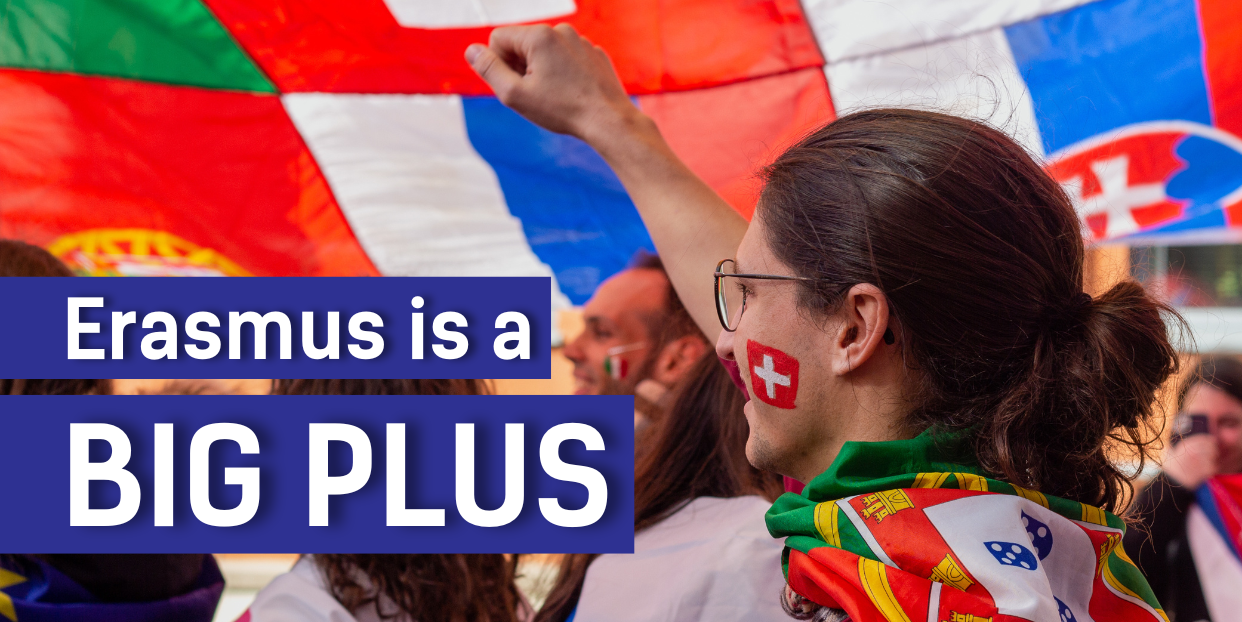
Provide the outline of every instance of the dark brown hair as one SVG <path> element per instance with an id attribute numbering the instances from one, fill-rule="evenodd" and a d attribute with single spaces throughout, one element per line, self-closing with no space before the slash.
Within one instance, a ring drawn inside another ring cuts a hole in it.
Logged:
<path id="1" fill-rule="evenodd" d="M 112 381 L 108 379 L 0 379 L 0 395 L 112 395 Z"/>
<path id="2" fill-rule="evenodd" d="M 520 618 L 525 605 L 514 583 L 517 558 L 496 554 L 318 554 L 313 557 L 337 601 L 352 612 L 371 604 L 375 605 L 381 619 L 394 619 L 406 613 L 413 621 L 478 622 L 514 622 Z M 391 601 L 392 610 L 388 610 L 380 595 Z M 369 585 L 359 583 L 360 576 L 365 577 Z"/>
<path id="3" fill-rule="evenodd" d="M 639 532 L 656 524 L 698 497 L 733 497 L 758 494 L 772 501 L 784 491 L 780 475 L 759 471 L 750 465 L 744 453 L 749 429 L 742 409 L 746 401 L 712 351 L 703 357 L 687 375 L 667 416 L 651 431 L 650 446 L 637 460 L 635 479 L 635 531 Z M 569 555 L 564 558 L 557 582 L 535 618 L 536 622 L 562 622 L 576 607 L 588 566 L 595 555 Z"/>
<path id="4" fill-rule="evenodd" d="M 493 393 L 487 381 L 471 379 L 277 379 L 273 381 L 271 395 L 487 395 Z"/>
<path id="5" fill-rule="evenodd" d="M 0 277 L 63 277 L 74 276 L 74 273 L 57 258 L 44 249 L 18 240 L 0 239 Z"/>
<path id="6" fill-rule="evenodd" d="M 515 585 L 517 557 L 497 554 L 318 554 L 313 557 L 335 599 L 352 612 L 373 603 L 382 619 L 393 619 L 405 614 L 414 620 L 443 620 L 447 622 L 513 622 L 525 616 L 526 606 Z M 355 379 L 295 379 L 273 381 L 272 395 L 484 395 L 492 392 L 483 380 Z"/>
<path id="7" fill-rule="evenodd" d="M 930 428 L 970 432 L 974 455 L 983 469 L 1012 483 L 1114 510 L 1132 490 L 1129 480 L 1108 460 L 1112 450 L 1129 450 L 1141 461 L 1150 457 L 1147 444 L 1155 440 L 1154 392 L 1178 367 L 1164 319 L 1181 320 L 1171 308 L 1153 299 L 1134 281 L 1123 281 L 1094 300 L 1084 292 L 1084 246 L 1080 222 L 1064 190 L 1011 138 L 981 123 L 933 112 L 892 109 L 848 114 L 810 134 L 768 166 L 756 216 L 767 226 L 767 241 L 779 259 L 800 275 L 821 279 L 801 285 L 801 307 L 823 319 L 836 310 L 850 284 L 874 283 L 886 294 L 917 391 L 907 423 L 911 434 Z"/>
<path id="8" fill-rule="evenodd" d="M 1178 411 L 1184 410 L 1186 396 L 1195 385 L 1202 384 L 1219 389 L 1242 403 L 1242 363 L 1233 358 L 1222 356 L 1203 356 L 1193 370 L 1180 387 L 1177 400 Z"/>

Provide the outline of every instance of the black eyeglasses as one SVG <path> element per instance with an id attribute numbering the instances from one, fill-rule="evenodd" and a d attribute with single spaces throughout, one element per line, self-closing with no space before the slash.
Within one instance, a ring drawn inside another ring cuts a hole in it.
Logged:
<path id="1" fill-rule="evenodd" d="M 724 330 L 731 332 L 735 331 L 745 309 L 746 301 L 749 290 L 744 283 L 738 283 L 732 287 L 725 283 L 726 278 L 797 281 L 815 281 L 820 280 L 807 277 L 761 274 L 750 274 L 736 273 L 736 262 L 732 259 L 723 259 L 717 264 L 714 274 L 714 282 L 717 316 Z"/>

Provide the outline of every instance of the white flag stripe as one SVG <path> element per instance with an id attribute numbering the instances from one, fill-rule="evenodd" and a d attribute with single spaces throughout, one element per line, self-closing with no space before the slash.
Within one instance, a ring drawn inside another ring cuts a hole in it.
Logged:
<path id="1" fill-rule="evenodd" d="M 932 580 L 929 598 L 929 603 L 927 617 L 927 622 L 941 622 L 938 615 L 939 609 L 940 594 L 943 587 L 942 583 Z"/>
<path id="2" fill-rule="evenodd" d="M 404 27 L 434 29 L 481 27 L 534 21 L 569 15 L 576 11 L 575 3 L 570 0 L 383 0 L 399 24 Z"/>
<path id="3" fill-rule="evenodd" d="M 1090 622 L 1089 606 L 1096 564 L 1095 550 L 1087 535 L 1076 524 L 1035 503 L 1019 497 L 1004 495 L 983 495 L 959 499 L 926 508 L 925 513 L 963 565 L 993 597 L 999 613 L 1034 620 L 1061 620 L 1055 596 L 1070 608 L 1078 622 Z M 1038 555 L 1037 547 L 1033 544 L 1022 521 L 1023 511 L 1043 524 L 1051 531 L 1052 549 L 1035 570 L 1002 564 L 985 543 L 993 542 L 1008 543 L 1029 549 L 1032 554 Z"/>
<path id="4" fill-rule="evenodd" d="M 854 58 L 928 44 L 998 28 L 1088 3 L 1093 0 L 952 0 L 803 0 L 803 7 L 825 57 L 830 64 Z"/>
<path id="5" fill-rule="evenodd" d="M 833 101 L 838 114 L 879 107 L 904 107 L 938 111 L 986 122 L 1008 134 L 1038 158 L 1044 153 L 1032 101 L 1025 82 L 1019 73 L 1008 41 L 1001 29 L 994 28 L 967 36 L 828 64 L 825 70 Z"/>
<path id="6" fill-rule="evenodd" d="M 1197 571 L 1202 583 L 1205 600 L 1213 620 L 1225 621 L 1242 619 L 1242 591 L 1237 588 L 1242 585 L 1242 564 L 1199 506 L 1192 506 L 1187 514 L 1186 525 L 1188 542 Z"/>
<path id="7" fill-rule="evenodd" d="M 856 512 L 849 502 L 857 496 L 837 500 L 836 503 L 842 513 L 849 518 L 851 522 L 872 551 L 882 563 L 894 568 L 898 568 L 897 564 L 889 557 L 869 530 L 864 520 Z"/>
<path id="8" fill-rule="evenodd" d="M 359 242 L 383 274 L 398 276 L 552 276 L 552 270 L 534 254 L 518 219 L 510 214 L 494 171 L 474 150 L 468 139 L 460 96 L 452 95 L 396 95 L 297 93 L 282 95 L 285 108 L 319 164 Z M 570 306 L 553 279 L 553 310 Z"/>

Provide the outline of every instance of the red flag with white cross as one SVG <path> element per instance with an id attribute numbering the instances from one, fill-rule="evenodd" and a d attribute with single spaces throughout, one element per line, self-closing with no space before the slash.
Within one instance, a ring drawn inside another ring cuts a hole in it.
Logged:
<path id="1" fill-rule="evenodd" d="M 777 349 L 747 340 L 747 357 L 750 368 L 751 388 L 751 395 L 765 403 L 784 409 L 791 409 L 795 406 L 798 384 L 798 373 L 799 363 L 795 358 Z"/>

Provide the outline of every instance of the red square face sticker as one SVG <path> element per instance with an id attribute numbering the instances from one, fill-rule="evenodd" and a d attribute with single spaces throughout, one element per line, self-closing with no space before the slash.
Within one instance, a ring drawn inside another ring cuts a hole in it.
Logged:
<path id="1" fill-rule="evenodd" d="M 751 367 L 750 371 L 752 390 L 752 396 L 765 403 L 784 409 L 794 409 L 798 385 L 798 373 L 799 363 L 795 358 L 777 349 L 748 340 L 747 345 L 748 362 Z"/>

